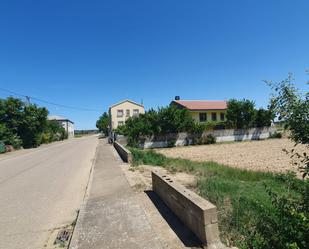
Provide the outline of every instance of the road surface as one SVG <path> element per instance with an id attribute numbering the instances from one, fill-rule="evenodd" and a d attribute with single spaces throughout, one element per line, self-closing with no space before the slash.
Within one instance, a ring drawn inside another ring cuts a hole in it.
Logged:
<path id="1" fill-rule="evenodd" d="M 98 143 L 98 138 L 94 136 L 89 137 L 78 138 L 52 144 L 35 149 L 20 151 L 6 154 L 0 156 L 0 249 L 41 249 L 45 248 L 50 238 L 59 228 L 72 223 L 76 216 L 76 212 L 82 203 L 89 177 L 90 171 L 95 154 L 96 147 Z"/>

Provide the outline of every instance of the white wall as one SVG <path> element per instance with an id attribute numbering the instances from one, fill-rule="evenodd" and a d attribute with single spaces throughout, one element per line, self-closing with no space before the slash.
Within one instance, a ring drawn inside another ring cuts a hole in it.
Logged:
<path id="1" fill-rule="evenodd" d="M 229 129 L 208 131 L 204 132 L 202 136 L 205 137 L 210 134 L 216 137 L 216 142 L 220 143 L 221 142 L 241 141 L 250 140 L 256 140 L 269 138 L 269 136 L 277 130 L 273 127 L 265 127 L 263 128 L 239 129 L 240 130 Z M 190 134 L 186 133 L 181 133 L 177 134 L 171 134 L 167 136 L 158 139 L 148 138 L 145 141 L 140 147 L 147 148 L 159 148 L 168 147 L 170 141 L 175 140 L 175 146 L 183 146 L 193 144 L 194 137 Z"/>

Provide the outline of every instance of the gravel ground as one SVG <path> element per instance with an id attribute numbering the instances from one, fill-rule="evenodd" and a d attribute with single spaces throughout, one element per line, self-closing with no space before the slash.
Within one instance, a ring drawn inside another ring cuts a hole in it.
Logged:
<path id="1" fill-rule="evenodd" d="M 189 159 L 195 161 L 212 161 L 234 167 L 251 170 L 260 171 L 283 172 L 291 170 L 297 172 L 297 166 L 294 166 L 291 162 L 291 158 L 282 149 L 290 149 L 294 148 L 294 143 L 287 139 L 267 139 L 269 140 L 251 141 L 239 142 L 208 145 L 192 146 L 161 149 L 157 149 L 157 152 L 164 154 L 168 157 Z M 305 146 L 299 145 L 295 147 L 299 151 L 306 151 Z"/>

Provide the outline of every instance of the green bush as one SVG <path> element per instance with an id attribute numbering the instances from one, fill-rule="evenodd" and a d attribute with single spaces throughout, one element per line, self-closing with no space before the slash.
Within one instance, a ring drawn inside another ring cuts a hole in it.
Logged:
<path id="1" fill-rule="evenodd" d="M 208 134 L 204 139 L 203 143 L 206 144 L 215 144 L 216 142 L 216 136 L 215 138 L 212 134 Z"/>
<path id="2" fill-rule="evenodd" d="M 42 133 L 41 136 L 40 140 L 40 144 L 46 144 L 51 142 L 52 141 L 52 137 L 50 133 L 46 132 L 44 133 Z"/>
<path id="3" fill-rule="evenodd" d="M 246 246 L 250 248 L 262 249 L 266 248 L 295 249 L 309 248 L 309 239 L 308 235 L 309 227 L 309 182 L 307 181 L 303 182 L 295 178 L 293 174 L 284 175 L 286 185 L 288 186 L 289 191 L 283 194 L 276 193 L 270 186 L 267 188 L 267 192 L 271 201 L 272 210 L 264 209 L 263 203 L 260 203 L 260 207 L 262 211 L 254 229 L 248 234 Z"/>
<path id="4" fill-rule="evenodd" d="M 0 154 L 3 153 L 7 152 L 6 151 L 6 147 L 3 141 L 0 141 Z"/>
<path id="5" fill-rule="evenodd" d="M 0 140 L 4 142 L 7 145 L 11 145 L 15 148 L 19 148 L 22 146 L 25 148 L 37 147 L 42 143 L 46 143 L 67 138 L 67 135 L 64 128 L 56 121 L 51 121 L 47 120 L 48 112 L 46 108 L 41 108 L 34 104 L 27 105 L 19 99 L 9 97 L 6 99 L 0 99 L 0 118 L 1 122 L 0 127 Z"/>
<path id="6" fill-rule="evenodd" d="M 134 147 L 138 147 L 139 144 L 143 142 L 144 138 L 147 136 L 162 136 L 170 134 L 175 134 L 181 132 L 196 132 L 196 124 L 193 120 L 189 113 L 186 109 L 179 109 L 173 106 L 169 106 L 171 107 L 159 108 L 158 111 L 150 110 L 144 114 L 141 114 L 137 117 L 132 117 L 127 120 L 125 125 L 121 129 L 125 130 L 128 137 L 128 145 Z M 202 126 L 199 126 L 200 129 Z"/>
<path id="7" fill-rule="evenodd" d="M 17 149 L 21 147 L 22 143 L 21 139 L 4 125 L 5 124 L 0 124 L 0 141 L 1 141 L 6 145 L 10 145 Z"/>
<path id="8" fill-rule="evenodd" d="M 272 139 L 275 138 L 282 138 L 282 133 L 278 132 L 275 132 L 273 133 L 268 137 Z"/>
<path id="9" fill-rule="evenodd" d="M 109 116 L 105 111 L 99 118 L 96 123 L 96 126 L 99 130 L 101 132 L 106 136 L 108 135 L 109 127 L 108 129 L 109 123 Z"/>
<path id="10" fill-rule="evenodd" d="M 145 164 L 159 166 L 163 166 L 171 172 L 182 171 L 194 174 L 198 177 L 197 187 L 200 195 L 217 205 L 218 211 L 219 224 L 222 240 L 243 249 L 251 248 L 254 249 L 303 249 L 308 248 L 309 215 L 308 217 L 309 195 L 308 181 L 303 181 L 298 179 L 292 174 L 275 174 L 251 171 L 233 168 L 212 162 L 194 162 L 189 160 L 168 158 L 151 150 L 145 150 L 131 149 L 134 165 Z"/>
<path id="11" fill-rule="evenodd" d="M 255 110 L 255 102 L 245 99 L 241 100 L 232 99 L 228 101 L 227 110 L 227 116 L 226 114 L 227 119 L 225 127 L 228 126 L 229 128 L 240 129 L 244 129 L 256 127 L 270 127 L 271 123 L 275 116 L 272 108 L 266 110 L 262 108 Z"/>

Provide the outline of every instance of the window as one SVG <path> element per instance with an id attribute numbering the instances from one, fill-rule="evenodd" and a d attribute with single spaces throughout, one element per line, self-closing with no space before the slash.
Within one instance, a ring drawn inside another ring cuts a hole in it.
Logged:
<path id="1" fill-rule="evenodd" d="M 138 116 L 139 114 L 139 110 L 138 109 L 134 109 L 133 112 L 133 116 Z"/>
<path id="2" fill-rule="evenodd" d="M 199 120 L 200 122 L 204 122 L 207 121 L 207 113 L 199 113 Z"/>
<path id="3" fill-rule="evenodd" d="M 211 112 L 212 121 L 217 121 L 217 113 L 213 112 L 212 114 Z"/>
<path id="4" fill-rule="evenodd" d="M 126 117 L 129 117 L 130 115 L 130 110 L 128 108 L 126 111 Z"/>
<path id="5" fill-rule="evenodd" d="M 225 113 L 220 113 L 220 120 L 223 121 L 225 120 Z"/>
<path id="6" fill-rule="evenodd" d="M 118 121 L 118 126 L 120 126 L 124 125 L 124 122 L 122 121 Z"/>
<path id="7" fill-rule="evenodd" d="M 117 117 L 123 117 L 123 110 L 117 110 Z"/>

